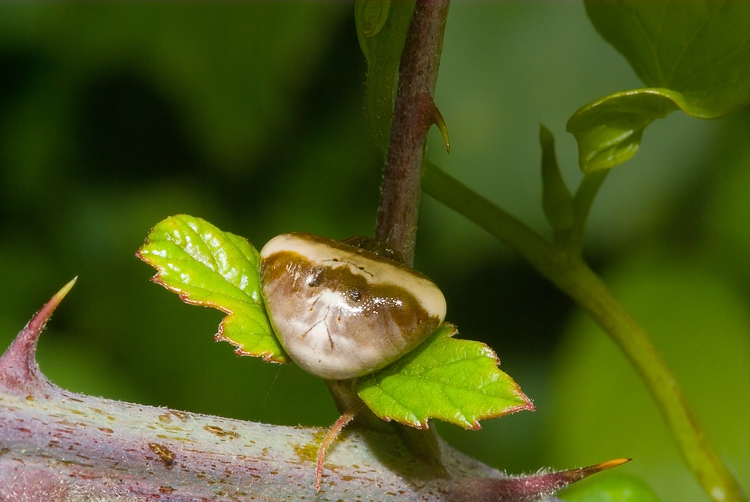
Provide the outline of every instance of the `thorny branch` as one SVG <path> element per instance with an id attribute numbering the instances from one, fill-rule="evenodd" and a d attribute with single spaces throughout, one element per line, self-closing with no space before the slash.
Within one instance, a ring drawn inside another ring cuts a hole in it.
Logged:
<path id="1" fill-rule="evenodd" d="M 315 428 L 273 426 L 120 402 L 68 392 L 52 384 L 40 371 L 35 360 L 36 344 L 46 321 L 70 288 L 72 281 L 33 318 L 0 360 L 0 502 L 149 501 L 156 499 L 175 501 L 294 501 L 315 497 L 316 453 L 326 430 Z M 319 500 L 438 501 L 461 502 L 531 502 L 550 496 L 566 485 L 625 462 L 617 460 L 579 469 L 511 477 L 460 454 L 435 436 L 401 426 L 348 431 L 330 446 Z M 448 4 L 447 0 L 417 1 L 401 60 L 398 91 L 375 236 L 400 253 L 407 265 L 413 262 L 422 163 L 427 129 L 440 117 L 432 98 L 436 81 Z M 349 407 L 352 398 L 343 382 L 328 382 L 339 408 Z"/>
<path id="2" fill-rule="evenodd" d="M 315 497 L 314 479 L 317 448 L 324 431 L 318 428 L 274 426 L 120 402 L 68 392 L 51 383 L 41 372 L 35 360 L 36 344 L 47 320 L 75 281 L 71 282 L 37 313 L 0 359 L 0 502 L 79 502 L 83 500 L 134 502 L 161 500 L 180 502 L 235 501 L 295 501 Z M 324 476 L 319 500 L 439 501 L 462 502 L 529 502 L 551 494 L 566 485 L 619 463 L 615 461 L 575 470 L 534 474 L 526 477 L 510 477 L 469 458 L 440 442 L 445 470 L 438 473 L 406 450 L 398 434 L 350 431 L 333 445 L 327 459 L 330 468 Z"/>

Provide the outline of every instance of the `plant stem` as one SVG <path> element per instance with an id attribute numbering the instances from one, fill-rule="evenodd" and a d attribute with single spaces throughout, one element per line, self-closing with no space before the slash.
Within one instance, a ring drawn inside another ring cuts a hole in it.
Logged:
<path id="1" fill-rule="evenodd" d="M 3 501 L 37 501 L 78 502 L 85 500 L 129 501 L 164 500 L 183 502 L 213 500 L 294 502 L 313 498 L 314 460 L 311 453 L 325 432 L 317 428 L 275 426 L 116 401 L 69 392 L 51 383 L 39 368 L 35 357 L 39 338 L 48 319 L 75 281 L 71 281 L 33 317 L 0 359 L 0 495 Z M 329 458 L 336 467 L 324 475 L 320 500 L 351 500 L 354 493 L 358 499 L 416 501 L 529 502 L 611 466 L 612 462 L 566 471 L 540 473 L 513 478 L 469 458 L 439 440 L 437 446 L 446 463 L 436 470 L 411 454 L 402 438 L 392 433 L 369 431 L 349 434 L 330 447 Z M 337 425 L 342 427 L 347 415 Z"/>
<path id="2" fill-rule="evenodd" d="M 429 128 L 435 122 L 436 108 L 432 97 L 436 84 L 444 32 L 450 0 L 418 0 L 414 7 L 401 54 L 395 107 L 393 115 L 375 234 L 376 239 L 393 249 L 405 264 L 412 266 L 413 262 L 425 144 Z M 359 399 L 351 381 L 345 382 L 328 381 L 327 385 L 340 412 L 344 413 Z M 415 448 L 424 450 L 426 459 L 436 453 L 434 432 L 430 432 L 428 442 L 417 438 Z M 380 421 L 367 409 L 357 416 L 356 422 L 367 428 Z M 410 432 L 395 425 L 408 443 L 413 436 L 425 437 L 424 431 Z M 435 462 L 440 463 L 438 452 Z"/>
<path id="3" fill-rule="evenodd" d="M 450 0 L 417 0 L 413 11 L 400 60 L 395 107 L 393 115 L 375 234 L 376 238 L 397 252 L 405 264 L 411 267 L 413 263 L 424 154 L 428 130 L 439 115 L 433 99 L 438 73 L 444 33 Z M 443 458 L 438 437 L 433 428 L 425 431 L 413 429 L 394 422 L 391 426 L 395 429 L 410 452 L 437 472 L 443 472 Z M 329 388 L 342 414 L 351 405 L 354 398 L 346 385 L 328 382 Z M 369 410 L 363 410 L 356 419 L 358 423 L 365 425 L 377 420 Z"/>
<path id="4" fill-rule="evenodd" d="M 383 181 L 375 237 L 399 253 L 410 267 L 413 263 L 421 183 L 422 166 L 427 132 L 435 120 L 436 109 L 433 98 L 439 66 L 444 31 L 449 5 L 448 0 L 418 0 L 415 6 L 400 61 L 398 87 Z"/>
<path id="5" fill-rule="evenodd" d="M 673 373 L 645 331 L 614 296 L 604 283 L 583 261 L 579 253 L 571 251 L 566 245 L 550 243 L 514 217 L 456 180 L 426 160 L 423 189 L 434 198 L 463 215 L 525 257 L 537 270 L 574 299 L 620 347 L 635 368 L 656 401 L 679 448 L 685 462 L 710 498 L 716 502 L 742 502 L 748 500 L 737 482 L 710 445 Z M 591 202 L 604 176 L 589 177 L 589 182 L 580 189 L 576 197 L 577 210 L 587 213 Z"/>
<path id="6" fill-rule="evenodd" d="M 555 253 L 561 255 L 562 251 L 557 252 L 551 243 L 543 238 L 519 220 L 461 183 L 428 160 L 425 160 L 425 168 L 422 184 L 424 191 L 446 206 L 456 211 L 485 230 L 522 255 L 541 271 L 553 269 L 562 258 L 554 258 Z"/>
<path id="7" fill-rule="evenodd" d="M 106 500 L 195 502 L 199 500 L 267 501 L 282 502 L 315 498 L 312 489 L 314 459 L 311 454 L 324 432 L 317 428 L 275 426 L 116 401 L 69 392 L 51 383 L 41 371 L 36 360 L 37 341 L 51 315 L 76 280 L 67 284 L 35 315 L 0 358 L 0 495 L 3 501 L 35 501 L 78 502 L 85 500 Z M 572 483 L 623 462 L 618 460 L 566 471 L 537 473 L 526 476 L 508 476 L 460 453 L 436 438 L 437 458 L 445 459 L 445 464 L 433 465 L 414 455 L 403 435 L 370 431 L 347 434 L 330 447 L 330 462 L 337 467 L 323 476 L 321 500 L 352 500 L 352 495 L 369 500 L 397 500 L 401 502 L 526 502 L 539 499 Z M 336 424 L 338 428 L 357 411 L 355 407 Z M 316 482 L 321 481 L 319 456 Z"/>
<path id="8" fill-rule="evenodd" d="M 569 251 L 580 255 L 583 247 L 585 228 L 590 210 L 597 193 L 604 180 L 609 172 L 609 170 L 600 170 L 586 175 L 581 182 L 574 198 L 574 224 L 568 238 Z"/>
<path id="9" fill-rule="evenodd" d="M 565 283 L 563 289 L 575 299 L 618 345 L 634 366 L 654 398 L 664 417 L 686 463 L 710 498 L 716 502 L 739 501 L 747 500 L 739 485 L 715 452 L 702 429 L 679 383 L 659 351 L 645 331 L 614 296 L 601 279 L 586 265 L 581 261 L 568 272 L 565 279 L 560 278 L 554 282 L 560 286 Z"/>

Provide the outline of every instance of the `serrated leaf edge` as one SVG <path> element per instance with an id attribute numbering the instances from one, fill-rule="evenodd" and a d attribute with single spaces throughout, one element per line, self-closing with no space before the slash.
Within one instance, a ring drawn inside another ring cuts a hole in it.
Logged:
<path id="1" fill-rule="evenodd" d="M 523 404 L 505 409 L 502 413 L 492 413 L 479 415 L 472 423 L 468 420 L 464 420 L 464 422 L 471 425 L 467 427 L 456 422 L 448 421 L 468 429 L 477 430 L 481 429 L 480 420 L 493 418 L 497 418 L 523 410 L 536 411 L 532 401 L 521 389 L 515 380 L 504 372 L 513 383 L 514 392 L 525 403 Z M 403 421 L 396 417 L 390 416 L 387 414 L 380 414 L 371 409 L 374 414 L 386 422 L 394 421 L 419 429 L 428 429 L 430 419 L 446 420 L 435 417 L 427 417 L 421 422 L 416 416 L 408 407 L 402 404 L 390 394 L 381 387 L 376 375 L 384 372 L 381 370 L 377 372 L 363 376 L 362 378 L 371 378 L 375 380 L 375 385 L 380 388 L 383 393 L 391 399 L 398 405 L 407 410 L 409 414 L 415 418 L 414 422 L 407 421 Z M 495 367 L 502 372 L 499 368 L 500 360 L 495 352 L 487 345 L 481 342 L 472 340 L 465 340 L 481 345 L 482 352 L 488 355 L 482 355 L 476 356 L 476 360 L 483 357 L 492 357 L 495 362 Z M 446 334 L 447 338 L 452 338 L 459 332 L 455 325 L 446 322 L 439 326 L 436 331 L 445 327 L 450 328 L 450 333 Z M 388 376 L 398 375 L 398 372 L 388 372 Z M 420 378 L 416 375 L 408 375 L 411 377 Z M 399 364 L 403 359 L 392 364 Z M 408 358 L 408 354 L 404 358 Z"/>
<path id="2" fill-rule="evenodd" d="M 279 344 L 281 352 L 278 357 L 272 352 L 253 352 L 242 349 L 242 344 L 238 343 L 224 335 L 225 324 L 234 313 L 230 313 L 220 323 L 218 332 L 214 336 L 214 341 L 219 342 L 227 342 L 235 347 L 234 353 L 239 356 L 261 357 L 264 362 L 283 364 L 291 363 L 291 360 L 281 345 Z"/>
<path id="3" fill-rule="evenodd" d="M 241 344 L 234 341 L 224 335 L 226 324 L 232 316 L 239 315 L 234 311 L 214 303 L 192 300 L 188 297 L 189 293 L 180 287 L 167 284 L 164 280 L 164 268 L 156 266 L 150 262 L 143 252 L 147 245 L 152 243 L 149 239 L 153 229 L 147 235 L 147 243 L 137 250 L 135 256 L 158 271 L 149 280 L 178 295 L 179 299 L 184 303 L 218 310 L 226 314 L 219 324 L 218 332 L 214 336 L 215 342 L 226 341 L 235 347 L 234 353 L 240 356 L 260 357 L 265 362 L 284 364 L 291 361 L 279 341 L 271 326 L 272 335 L 278 344 L 281 353 L 278 357 L 271 352 L 252 352 L 243 349 Z M 233 284 L 231 285 L 252 300 L 245 302 L 249 305 L 260 305 L 265 311 L 265 303 L 253 301 L 251 296 Z M 211 272 L 221 275 L 200 260 L 194 260 Z M 190 286 L 194 289 L 210 293 L 207 289 L 197 286 Z M 200 233 L 188 222 L 184 222 L 197 234 Z M 233 235 L 240 238 L 244 238 L 217 228 L 222 233 Z M 173 218 L 190 215 L 176 215 L 161 221 Z M 188 261 L 183 258 L 179 258 L 174 261 Z M 231 245 L 236 246 L 232 241 Z M 248 241 L 251 247 L 253 245 Z"/>

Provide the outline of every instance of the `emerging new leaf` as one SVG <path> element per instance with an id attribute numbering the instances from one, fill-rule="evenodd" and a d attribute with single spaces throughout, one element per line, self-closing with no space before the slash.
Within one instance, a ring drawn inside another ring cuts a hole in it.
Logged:
<path id="1" fill-rule="evenodd" d="M 651 2 L 638 0 L 586 0 L 585 5 L 591 21 L 602 36 L 624 55 L 647 88 L 614 93 L 580 108 L 569 120 L 567 130 L 576 136 L 579 146 L 579 163 L 584 174 L 610 168 L 631 158 L 638 150 L 643 132 L 650 123 L 678 109 L 694 117 L 709 119 L 722 117 L 750 103 L 750 39 L 747 35 L 750 24 L 750 2 L 719 2 L 708 0 Z"/>
<path id="2" fill-rule="evenodd" d="M 576 111 L 570 118 L 567 124 L 567 131 L 573 134 L 578 142 L 579 156 L 579 166 L 584 173 L 588 174 L 598 170 L 609 169 L 632 158 L 638 150 L 645 128 L 655 120 L 666 116 L 680 107 L 687 112 L 685 101 L 679 93 L 665 89 L 638 89 L 612 94 L 588 104 Z"/>

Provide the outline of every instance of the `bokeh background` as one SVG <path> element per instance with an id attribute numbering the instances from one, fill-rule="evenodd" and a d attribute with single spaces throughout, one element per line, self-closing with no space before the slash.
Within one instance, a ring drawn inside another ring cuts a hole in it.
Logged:
<path id="1" fill-rule="evenodd" d="M 38 308 L 72 276 L 80 279 L 53 319 L 39 346 L 40 365 L 53 381 L 71 390 L 128 401 L 279 424 L 330 425 L 338 416 L 323 383 L 290 365 L 282 367 L 235 356 L 229 345 L 212 342 L 221 313 L 181 304 L 176 296 L 148 282 L 154 271 L 133 256 L 153 224 L 170 215 L 187 212 L 248 238 L 258 247 L 275 234 L 297 230 L 340 238 L 373 232 L 383 161 L 369 137 L 363 102 L 366 65 L 355 36 L 352 3 L 266 3 L 240 4 L 1 4 L 0 9 L 0 344 L 4 348 Z M 650 332 L 679 377 L 720 452 L 750 492 L 750 112 L 708 123 L 676 113 L 648 128 L 639 155 L 610 174 L 594 206 L 586 250 L 589 260 Z M 437 424 L 441 434 L 459 448 L 496 467 L 518 473 L 544 466 L 567 468 L 625 456 L 636 459 L 619 471 L 643 476 L 666 500 L 703 500 L 697 484 L 685 470 L 652 401 L 614 344 L 565 297 L 514 254 L 456 214 L 424 195 L 415 266 L 438 282 L 448 298 L 448 319 L 458 325 L 463 336 L 488 342 L 537 406 L 537 411 L 484 422 L 480 433 Z M 559 159 L 571 188 L 580 181 L 574 138 L 565 132 L 565 122 L 577 108 L 605 94 L 642 86 L 623 58 L 597 36 L 579 2 L 457 3 L 451 6 L 436 99 L 451 131 L 452 153 L 444 153 L 438 133 L 432 132 L 427 155 L 455 176 L 548 236 L 541 209 L 538 128 L 541 121 L 556 135 Z"/>

